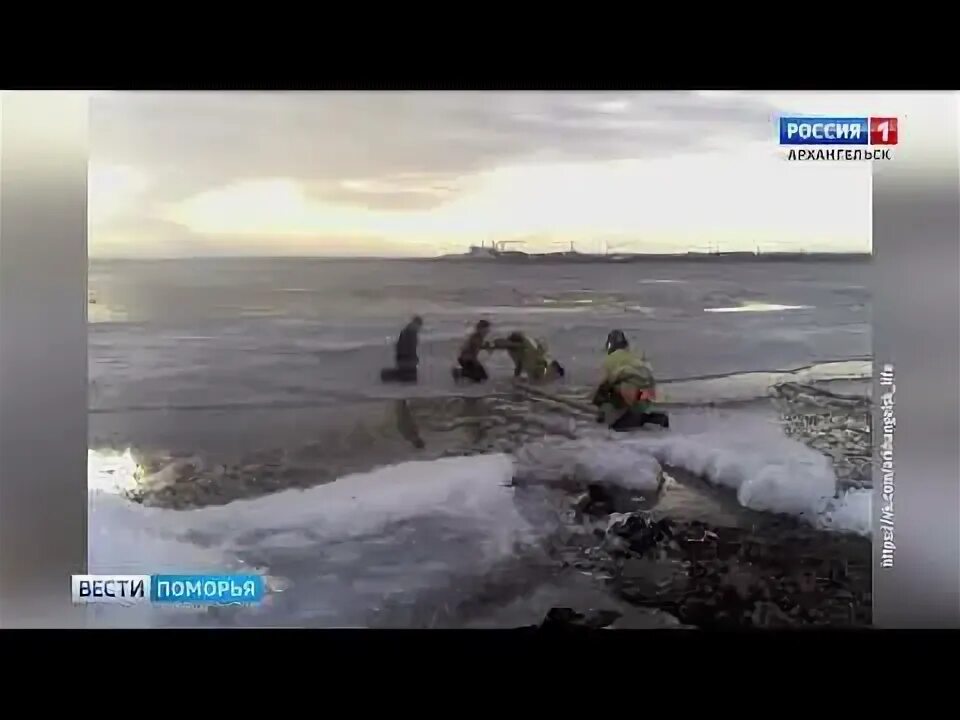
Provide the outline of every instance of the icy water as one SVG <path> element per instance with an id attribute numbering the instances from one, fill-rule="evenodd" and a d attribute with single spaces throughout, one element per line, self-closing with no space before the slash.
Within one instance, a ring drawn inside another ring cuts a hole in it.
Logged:
<path id="1" fill-rule="evenodd" d="M 511 626 L 536 622 L 551 605 L 624 605 L 595 581 L 605 571 L 557 562 L 584 524 L 570 519 L 572 497 L 596 480 L 627 486 L 649 459 L 672 472 L 678 481 L 655 493 L 660 512 L 682 520 L 745 528 L 781 512 L 820 529 L 836 518 L 855 530 L 828 457 L 785 437 L 768 397 L 770 386 L 789 378 L 862 389 L 870 352 L 867 264 L 794 264 L 508 265 L 383 261 L 197 260 L 91 263 L 90 323 L 91 565 L 113 571 L 224 571 L 250 567 L 270 575 L 276 591 L 267 607 L 206 613 L 110 614 L 109 624 L 170 624 L 449 627 Z M 606 332 L 621 327 L 652 361 L 672 410 L 670 434 L 651 431 L 625 441 L 597 428 L 584 405 L 586 387 L 594 381 Z M 539 390 L 513 386 L 506 358 L 490 357 L 491 384 L 470 390 L 452 385 L 448 370 L 463 334 L 481 316 L 493 322 L 495 335 L 519 328 L 544 339 L 569 372 L 561 386 Z M 413 388 L 380 385 L 377 372 L 390 361 L 394 336 L 413 312 L 424 316 L 421 383 Z M 657 609 L 635 610 L 624 619 L 630 627 L 675 626 L 676 618 Z M 133 482 L 133 461 L 114 455 L 128 449 L 146 468 L 147 479 Z M 540 482 L 515 486 L 517 477 L 528 474 L 532 457 Z M 559 488 L 552 481 L 579 475 L 579 486 Z"/>
<path id="2" fill-rule="evenodd" d="M 593 383 L 605 336 L 614 326 L 623 329 L 652 360 L 660 380 L 790 369 L 819 362 L 870 357 L 871 347 L 865 263 L 732 264 L 566 265 L 300 260 L 193 260 L 189 261 L 118 262 L 92 261 L 90 273 L 90 375 L 91 445 L 140 446 L 228 453 L 297 445 L 329 435 L 329 443 L 352 445 L 343 432 L 378 433 L 374 418 L 384 398 L 448 395 L 452 392 L 449 371 L 458 343 L 477 318 L 490 318 L 496 331 L 524 330 L 544 339 L 569 372 L 568 386 Z M 391 342 L 412 313 L 423 314 L 427 323 L 421 340 L 422 380 L 416 391 L 379 384 L 378 370 L 391 361 Z M 507 359 L 496 355 L 489 363 L 495 375 L 507 376 Z M 706 310 L 747 307 L 757 312 L 715 313 Z"/>

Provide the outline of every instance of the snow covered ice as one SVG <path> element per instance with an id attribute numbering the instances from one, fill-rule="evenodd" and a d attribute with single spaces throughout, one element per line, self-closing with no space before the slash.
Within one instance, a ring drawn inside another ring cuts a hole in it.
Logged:
<path id="1" fill-rule="evenodd" d="M 818 527 L 825 529 L 869 535 L 871 526 L 869 491 L 848 492 L 837 498 L 837 480 L 829 458 L 786 436 L 763 418 L 753 418 L 747 413 L 736 413 L 736 422 L 724 423 L 714 416 L 695 418 L 686 432 L 636 433 L 626 437 L 600 437 L 575 441 L 544 442 L 525 447 L 517 454 L 518 476 L 529 481 L 550 482 L 564 478 L 584 483 L 612 484 L 636 491 L 656 492 L 662 485 L 661 464 L 678 467 L 735 493 L 740 506 L 758 511 L 795 515 Z"/>
<path id="2" fill-rule="evenodd" d="M 548 441 L 529 444 L 521 448 L 516 455 L 516 476 L 521 481 L 547 484 L 570 480 L 580 484 L 614 485 L 635 491 L 656 492 L 662 483 L 661 466 L 654 456 L 646 452 L 640 452 L 626 444 L 615 441 L 588 440 Z"/>
<path id="3" fill-rule="evenodd" d="M 619 435 L 590 427 L 582 439 L 549 438 L 522 446 L 514 455 L 490 454 L 401 463 L 351 475 L 305 490 L 296 489 L 183 512 L 139 505 L 125 496 L 139 487 L 141 470 L 130 453 L 91 452 L 89 459 L 90 573 L 200 573 L 259 572 L 267 575 L 271 601 L 260 607 L 238 609 L 231 615 L 148 608 L 126 609 L 96 608 L 95 614 L 105 623 L 131 625 L 203 624 L 241 624 L 337 626 L 420 626 L 432 622 L 421 614 L 435 607 L 451 607 L 506 572 L 540 556 L 542 543 L 554 530 L 549 507 L 530 514 L 529 501 L 537 502 L 538 495 L 519 495 L 532 485 L 559 489 L 564 482 L 617 486 L 646 497 L 672 492 L 662 467 L 678 467 L 734 494 L 740 505 L 751 510 L 795 515 L 821 530 L 871 534 L 870 491 L 852 490 L 838 497 L 836 476 L 828 458 L 783 434 L 766 418 L 734 411 L 678 412 L 675 430 Z"/>
<path id="4" fill-rule="evenodd" d="M 117 493 L 134 482 L 133 478 L 101 468 L 124 468 L 131 474 L 135 465 L 111 458 L 91 465 L 102 470 L 90 482 L 90 573 L 209 573 L 264 571 L 280 576 L 267 584 L 287 589 L 263 607 L 242 610 L 270 625 L 272 614 L 283 615 L 285 623 L 362 626 L 370 623 L 373 611 L 394 612 L 387 601 L 415 606 L 418 594 L 447 589 L 462 577 L 482 578 L 502 563 L 512 561 L 523 547 L 534 548 L 539 534 L 518 511 L 510 485 L 514 462 L 502 454 L 405 463 L 351 476 L 307 490 L 289 490 L 266 497 L 188 511 L 176 511 L 139 506 Z M 163 616 L 149 608 L 135 615 L 97 608 L 98 613 L 131 624 L 191 623 L 189 616 L 169 609 Z"/>

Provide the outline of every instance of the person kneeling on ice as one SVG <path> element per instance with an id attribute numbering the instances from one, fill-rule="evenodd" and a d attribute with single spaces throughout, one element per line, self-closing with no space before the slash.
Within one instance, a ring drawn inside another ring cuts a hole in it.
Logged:
<path id="1" fill-rule="evenodd" d="M 381 370 L 381 380 L 385 382 L 417 382 L 419 360 L 418 353 L 419 333 L 424 323 L 420 316 L 414 316 L 401 332 L 395 346 L 395 367 Z"/>
<path id="2" fill-rule="evenodd" d="M 454 367 L 452 373 L 455 380 L 467 379 L 478 383 L 486 381 L 488 377 L 486 370 L 479 360 L 479 354 L 481 350 L 491 350 L 495 347 L 486 340 L 492 326 L 488 320 L 479 320 L 476 325 L 474 330 L 468 337 L 460 349 L 458 359 L 459 367 Z"/>
<path id="3" fill-rule="evenodd" d="M 628 340 L 621 330 L 613 330 L 607 338 L 602 380 L 592 402 L 600 408 L 598 422 L 605 422 L 611 429 L 619 431 L 640 427 L 648 422 L 665 428 L 669 427 L 669 420 L 664 413 L 650 411 L 655 397 L 655 382 L 650 364 L 642 356 L 630 352 Z"/>
<path id="4" fill-rule="evenodd" d="M 519 379 L 524 373 L 531 382 L 549 382 L 565 376 L 565 369 L 556 361 L 549 358 L 546 344 L 541 340 L 536 340 L 519 331 L 514 331 L 504 339 L 495 340 L 492 344 L 495 349 L 502 349 L 506 350 L 514 364 L 514 377 Z"/>

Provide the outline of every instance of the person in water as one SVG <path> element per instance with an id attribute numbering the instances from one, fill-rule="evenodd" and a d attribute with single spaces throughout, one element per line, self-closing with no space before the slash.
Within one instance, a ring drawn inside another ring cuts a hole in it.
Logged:
<path id="1" fill-rule="evenodd" d="M 460 348 L 458 359 L 459 367 L 453 368 L 453 375 L 455 380 L 467 379 L 479 383 L 488 380 L 488 374 L 485 368 L 479 360 L 479 355 L 482 350 L 491 350 L 495 347 L 486 340 L 492 327 L 488 320 L 479 320 L 476 325 L 474 330 L 468 337 Z"/>
<path id="2" fill-rule="evenodd" d="M 506 350 L 514 364 L 514 377 L 518 378 L 525 374 L 528 380 L 535 382 L 547 382 L 564 377 L 565 371 L 558 361 L 550 359 L 546 344 L 541 340 L 536 340 L 521 332 L 515 330 L 502 340 L 496 340 L 493 344 L 494 348 Z"/>
<path id="3" fill-rule="evenodd" d="M 419 359 L 418 355 L 419 333 L 423 326 L 423 321 L 420 316 L 416 316 L 402 329 L 395 346 L 395 367 L 381 370 L 381 379 L 385 382 L 417 382 Z"/>
<path id="4" fill-rule="evenodd" d="M 669 420 L 665 414 L 651 411 L 656 392 L 655 382 L 651 366 L 642 355 L 631 352 L 628 340 L 621 330 L 613 330 L 607 337 L 601 382 L 592 402 L 600 408 L 599 422 L 606 422 L 610 428 L 618 431 L 640 427 L 646 423 L 657 424 L 664 428 L 669 427 Z"/>

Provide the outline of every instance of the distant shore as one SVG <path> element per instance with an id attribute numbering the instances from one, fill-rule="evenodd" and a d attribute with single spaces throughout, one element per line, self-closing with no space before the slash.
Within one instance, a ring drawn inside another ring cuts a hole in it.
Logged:
<path id="1" fill-rule="evenodd" d="M 616 263 L 623 264 L 653 262 L 776 262 L 784 263 L 801 262 L 866 262 L 872 259 L 872 253 L 768 253 L 756 254 L 747 252 L 662 254 L 646 253 L 627 254 L 541 253 L 504 252 L 498 255 L 485 256 L 466 254 L 455 254 L 439 256 L 307 256 L 299 255 L 281 256 L 253 255 L 245 256 L 223 255 L 206 255 L 186 257 L 122 257 L 90 256 L 90 264 L 107 263 L 172 263 L 188 261 L 213 262 L 301 261 L 344 262 L 372 261 L 391 262 L 516 263 L 572 263 L 577 264 Z"/>
<path id="2" fill-rule="evenodd" d="M 865 262 L 872 259 L 872 253 L 806 253 L 784 252 L 763 253 L 741 252 L 664 254 L 645 253 L 623 254 L 551 253 L 540 254 L 517 252 L 504 252 L 482 256 L 470 254 L 450 255 L 427 259 L 432 261 L 449 262 L 517 263 L 540 262 L 551 262 L 580 264 L 595 263 L 615 263 L 619 264 L 661 262 Z"/>

